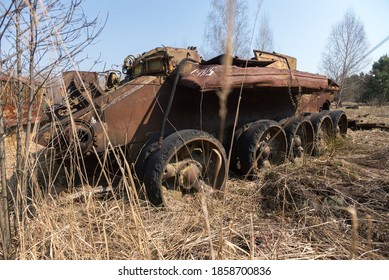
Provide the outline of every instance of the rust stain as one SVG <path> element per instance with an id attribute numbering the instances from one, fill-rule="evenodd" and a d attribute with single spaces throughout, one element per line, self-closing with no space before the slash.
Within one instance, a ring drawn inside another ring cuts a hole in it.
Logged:
<path id="1" fill-rule="evenodd" d="M 140 147 L 152 137 L 159 134 L 165 114 L 170 110 L 166 123 L 167 131 L 191 128 L 205 131 L 216 135 L 220 126 L 218 114 L 219 106 L 217 91 L 221 89 L 223 80 L 222 56 L 203 62 L 195 49 L 184 49 L 161 47 L 149 51 L 138 57 L 128 56 L 123 65 L 124 79 L 119 82 L 108 82 L 105 88 L 99 85 L 97 72 L 78 72 L 72 71 L 63 73 L 70 108 L 65 104 L 57 104 L 48 112 L 44 120 L 57 126 L 68 126 L 70 115 L 79 123 L 80 134 L 93 135 L 94 139 L 80 139 L 87 141 L 92 141 L 94 149 L 100 152 L 105 150 L 109 141 L 115 146 L 131 145 L 130 152 L 132 159 L 139 153 Z M 227 101 L 226 134 L 233 128 L 235 113 L 240 91 L 242 89 L 242 105 L 238 123 L 243 124 L 263 119 L 279 119 L 291 117 L 300 114 L 318 112 L 326 108 L 333 100 L 335 92 L 339 90 L 338 86 L 333 84 L 324 76 L 295 70 L 289 66 L 296 63 L 293 58 L 283 59 L 281 55 L 274 54 L 275 58 L 268 54 L 264 60 L 259 55 L 249 61 L 233 57 L 229 78 L 232 90 Z M 50 145 L 58 136 L 52 126 L 46 125 L 39 131 L 36 141 L 43 145 Z M 91 153 L 92 145 L 88 142 L 83 145 L 85 154 Z M 179 73 L 178 66 L 186 57 L 191 59 L 183 65 Z M 169 100 L 174 90 L 176 94 L 169 104 Z M 106 76 L 115 77 L 111 72 Z M 173 83 L 178 76 L 178 84 Z"/>

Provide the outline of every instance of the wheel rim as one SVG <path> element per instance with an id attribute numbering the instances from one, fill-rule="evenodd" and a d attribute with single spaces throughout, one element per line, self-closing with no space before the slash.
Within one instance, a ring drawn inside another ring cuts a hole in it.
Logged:
<path id="1" fill-rule="evenodd" d="M 338 111 L 334 111 L 330 112 L 330 116 L 332 120 L 333 124 L 335 138 L 336 137 L 340 136 L 343 137 L 347 134 L 348 122 L 346 114 L 342 111 L 340 110 L 336 110 Z"/>
<path id="2" fill-rule="evenodd" d="M 313 147 L 314 139 L 314 135 L 313 128 L 309 121 L 303 121 L 299 126 L 295 134 L 293 141 L 294 158 L 300 158 L 305 156 L 306 155 L 311 155 Z M 297 137 L 299 141 L 295 141 Z"/>
<path id="3" fill-rule="evenodd" d="M 218 180 L 218 174 L 220 173 L 222 164 L 222 157 L 221 153 L 216 146 L 209 142 L 202 139 L 194 140 L 195 141 L 185 142 L 183 146 L 176 150 L 165 167 L 161 182 L 168 185 L 168 189 L 174 189 L 181 188 L 187 191 L 195 190 L 199 187 L 199 184 L 203 183 L 207 185 L 211 188 L 215 188 Z"/>
<path id="4" fill-rule="evenodd" d="M 58 127 L 55 131 L 55 135 L 52 139 L 53 145 L 63 158 L 69 158 L 79 153 L 83 154 L 87 154 L 91 149 L 93 145 L 94 132 L 90 125 L 85 122 L 76 120 L 73 125 L 70 122 L 65 124 L 61 127 Z"/>
<path id="5" fill-rule="evenodd" d="M 285 153 L 284 149 L 285 147 L 284 135 L 278 127 L 271 127 L 264 132 L 257 145 L 258 148 L 256 152 L 256 157 L 257 167 L 261 168 L 268 165 L 279 165 L 284 161 Z"/>
<path id="6" fill-rule="evenodd" d="M 276 123 L 272 121 L 264 121 L 256 124 L 249 128 L 242 136 L 243 138 L 239 145 L 238 155 L 240 159 L 241 173 L 246 177 L 252 179 L 256 178 L 260 170 L 266 167 L 270 167 L 274 165 L 278 165 L 284 162 L 287 150 L 287 143 L 284 130 Z"/>
<path id="7" fill-rule="evenodd" d="M 156 180 L 148 180 L 145 175 L 145 183 L 149 195 L 159 197 L 161 199 L 151 199 L 152 204 L 162 204 L 170 208 L 176 208 L 189 200 L 193 200 L 198 192 L 210 194 L 216 190 L 224 187 L 227 179 L 227 170 L 226 166 L 227 162 L 225 152 L 223 146 L 214 138 L 204 132 L 194 137 L 189 129 L 189 132 L 174 136 L 166 140 L 166 144 L 161 149 L 154 157 L 150 164 L 154 166 L 154 172 Z"/>
<path id="8" fill-rule="evenodd" d="M 287 121 L 284 127 L 286 135 L 288 142 L 288 148 L 289 158 L 293 163 L 297 159 L 299 159 L 312 154 L 313 147 L 314 141 L 314 130 L 312 125 L 310 121 L 306 119 L 303 119 L 299 117 L 294 117 Z"/>
<path id="9" fill-rule="evenodd" d="M 319 155 L 323 153 L 326 149 L 328 145 L 333 138 L 333 127 L 331 119 L 327 116 L 326 115 L 318 124 L 315 133 L 316 133 L 316 137 L 314 153 Z"/>

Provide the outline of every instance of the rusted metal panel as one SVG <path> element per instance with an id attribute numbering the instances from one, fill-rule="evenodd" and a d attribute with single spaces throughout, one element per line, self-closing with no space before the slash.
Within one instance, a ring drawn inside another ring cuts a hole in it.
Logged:
<path id="1" fill-rule="evenodd" d="M 299 104 L 299 112 L 319 112 L 322 110 L 329 110 L 329 105 L 333 102 L 335 95 L 333 92 L 319 92 L 317 93 L 307 94 L 303 94 L 300 99 Z"/>
<path id="2" fill-rule="evenodd" d="M 17 126 L 17 99 L 16 95 L 19 94 L 21 99 L 25 101 L 25 105 L 22 106 L 22 111 L 21 122 L 24 126 L 27 122 L 28 116 L 28 107 L 27 102 L 30 92 L 30 87 L 29 85 L 30 81 L 28 78 L 20 77 L 19 78 L 7 75 L 1 74 L 0 79 L 1 95 L 3 107 L 3 115 L 6 128 L 11 128 Z M 45 93 L 45 88 L 37 88 L 42 84 L 35 79 L 34 84 L 38 90 L 38 91 L 35 95 L 34 101 L 31 105 L 31 122 L 34 123 L 40 120 L 42 116 L 43 112 L 42 107 L 42 100 Z M 19 88 L 19 82 L 21 82 L 21 88 Z"/>
<path id="3" fill-rule="evenodd" d="M 66 72 L 63 76 L 67 90 L 67 104 L 57 104 L 47 119 L 66 131 L 70 114 L 77 123 L 77 128 L 84 137 L 83 152 L 87 154 L 92 146 L 98 152 L 103 152 L 110 142 L 113 146 L 129 145 L 131 157 L 135 158 L 141 146 L 151 137 L 162 133 L 163 121 L 166 117 L 166 131 L 186 129 L 195 129 L 205 131 L 215 135 L 219 132 L 221 120 L 219 116 L 220 103 L 217 92 L 223 87 L 224 73 L 221 56 L 207 62 L 200 62 L 200 57 L 193 49 L 157 48 L 138 57 L 128 56 L 123 66 L 126 77 L 113 87 L 101 88 L 98 82 L 97 72 Z M 228 76 L 232 90 L 227 101 L 227 114 L 225 122 L 226 134 L 232 129 L 236 117 L 237 103 L 241 103 L 238 125 L 242 125 L 262 119 L 279 120 L 307 112 L 319 112 L 333 100 L 333 93 L 338 89 L 336 85 L 331 84 L 325 76 L 294 70 L 266 67 L 272 62 L 256 60 L 243 60 L 235 57 Z M 37 140 L 40 144 L 47 145 L 55 138 L 55 133 L 50 126 L 45 126 L 38 134 Z"/>
<path id="4" fill-rule="evenodd" d="M 160 122 L 163 117 L 163 111 L 158 105 L 161 94 L 161 85 L 156 77 L 150 76 L 143 76 L 140 83 L 126 85 L 122 88 L 118 89 L 118 92 L 109 97 L 98 101 L 107 101 L 101 104 L 102 111 L 104 118 L 104 122 L 108 124 L 108 131 L 111 142 L 115 145 L 121 145 L 133 142 L 145 142 L 149 133 L 160 130 Z"/>
<path id="5" fill-rule="evenodd" d="M 330 89 L 329 88 L 327 77 L 315 74 L 293 70 L 262 67 L 244 68 L 235 66 L 231 66 L 229 77 L 228 77 L 230 86 L 234 88 L 238 88 L 242 87 L 247 88 L 259 87 L 268 88 L 286 88 L 290 87 L 295 88 L 299 88 L 311 92 Z M 183 76 L 180 81 L 181 85 L 205 91 L 217 90 L 222 89 L 224 77 L 223 65 L 199 65 L 199 67 L 191 72 Z"/>
<path id="6" fill-rule="evenodd" d="M 3 114 L 5 125 L 8 128 L 12 128 L 16 126 L 17 124 L 17 109 L 15 106 L 9 105 L 4 105 L 3 108 Z M 43 114 L 42 109 L 36 106 L 32 106 L 31 111 L 31 123 L 35 123 L 39 121 L 42 117 Z M 22 111 L 21 124 L 24 125 L 27 123 L 28 118 L 27 114 L 28 110 L 28 106 L 23 106 Z"/>
<path id="7" fill-rule="evenodd" d="M 254 50 L 255 59 L 259 61 L 267 61 L 271 62 L 268 67 L 282 69 L 287 69 L 296 70 L 297 68 L 297 59 L 293 57 L 281 54 L 275 53 L 271 53 L 259 50 Z"/>

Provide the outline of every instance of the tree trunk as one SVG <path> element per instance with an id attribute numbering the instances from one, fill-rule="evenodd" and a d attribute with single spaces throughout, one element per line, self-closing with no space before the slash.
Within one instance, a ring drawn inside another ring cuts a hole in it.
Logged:
<path id="1" fill-rule="evenodd" d="M 11 238 L 12 238 L 10 222 L 10 210 L 8 200 L 9 197 L 8 192 L 7 180 L 6 171 L 5 134 L 5 125 L 3 113 L 3 98 L 2 91 L 3 83 L 4 82 L 0 81 L 0 190 L 1 194 L 0 203 L 0 230 L 3 253 L 3 259 L 11 259 Z M 13 4 L 12 2 L 9 7 L 5 12 L 2 19 L 1 18 L 0 27 L 4 27 L 3 31 L 7 29 L 11 21 L 10 20 L 9 14 Z M 0 32 L 0 72 L 3 71 L 1 43 L 4 32 Z"/>
<path id="2" fill-rule="evenodd" d="M 11 239 L 11 233 L 9 213 L 8 194 L 8 189 L 6 177 L 6 166 L 5 162 L 6 158 L 5 153 L 5 137 L 4 122 L 3 113 L 2 90 L 2 82 L 0 82 L 0 144 L 0 178 L 1 200 L 0 209 L 1 213 L 0 218 L 1 236 L 2 240 L 3 254 L 4 259 L 10 259 Z M 1 60 L 0 58 L 0 69 L 2 69 Z"/>
<path id="3" fill-rule="evenodd" d="M 15 93 L 16 99 L 17 114 L 16 133 L 16 163 L 15 167 L 16 187 L 16 200 L 15 211 L 18 211 L 20 219 L 23 212 L 24 207 L 23 196 L 21 190 L 23 189 L 22 184 L 23 186 L 23 170 L 24 170 L 22 145 L 23 125 L 23 120 L 24 88 L 23 84 L 21 80 L 22 76 L 22 63 L 21 40 L 20 14 L 22 9 L 23 1 L 14 1 L 15 9 L 15 25 L 16 33 L 15 44 L 17 56 L 16 57 L 16 67 L 17 79 L 18 79 Z"/>

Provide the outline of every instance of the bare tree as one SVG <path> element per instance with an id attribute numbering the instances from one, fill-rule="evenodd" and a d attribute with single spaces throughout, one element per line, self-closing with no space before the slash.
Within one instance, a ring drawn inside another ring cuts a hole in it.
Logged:
<path id="1" fill-rule="evenodd" d="M 337 105 L 341 107 L 342 93 L 342 86 L 346 78 L 356 73 L 365 66 L 366 57 L 366 53 L 368 49 L 368 42 L 366 33 L 362 21 L 357 18 L 355 13 L 351 10 L 347 10 L 341 21 L 333 26 L 327 42 L 326 48 L 322 55 L 321 67 L 326 74 L 337 82 L 341 86 L 337 99 Z"/>
<path id="2" fill-rule="evenodd" d="M 260 50 L 267 51 L 269 52 L 273 50 L 273 32 L 270 26 L 269 22 L 269 18 L 267 14 L 263 13 L 260 19 L 258 31 L 256 39 L 256 46 L 254 46 Z"/>
<path id="3" fill-rule="evenodd" d="M 227 11 L 227 0 L 212 0 L 211 5 L 211 9 L 207 17 L 207 22 L 204 34 L 205 44 L 205 48 L 204 52 L 205 56 L 209 58 L 224 53 L 226 48 L 227 32 L 227 28 L 230 16 L 233 21 L 232 44 L 232 53 L 242 57 L 246 57 L 250 55 L 250 45 L 248 23 L 248 7 L 247 0 L 238 0 L 234 1 L 231 13 Z"/>
<path id="4" fill-rule="evenodd" d="M 3 113 L 3 94 L 2 90 L 3 86 L 3 82 L 0 78 L 0 189 L 1 194 L 0 205 L 0 229 L 2 249 L 4 259 L 10 259 L 11 239 L 12 235 L 11 234 L 10 220 L 8 198 L 9 200 L 7 181 L 6 173 L 5 136 L 5 127 Z M 2 40 L 6 30 L 8 29 L 11 21 L 10 19 L 12 16 L 11 7 L 12 9 L 12 4 L 8 7 L 4 7 L 3 4 L 0 8 L 4 9 L 0 15 L 0 77 L 2 76 L 1 69 L 2 71 Z"/>
<path id="5" fill-rule="evenodd" d="M 21 94 L 23 91 L 23 84 L 21 79 L 22 75 L 22 63 L 21 40 L 21 32 L 20 23 L 21 9 L 23 5 L 23 0 L 15 0 L 14 3 L 15 10 L 14 11 L 15 15 L 14 20 L 16 40 L 15 39 L 16 61 L 16 77 L 18 81 L 17 83 L 17 87 L 15 91 L 15 97 L 17 109 L 17 123 L 22 123 L 23 109 L 23 94 Z M 22 149 L 22 140 L 21 140 L 23 133 L 23 126 L 18 124 L 16 132 L 17 146 L 16 163 L 16 167 L 22 167 L 22 157 L 21 153 Z M 17 174 L 16 178 L 21 178 L 22 172 L 21 168 L 16 170 Z"/>
<path id="6" fill-rule="evenodd" d="M 100 22 L 98 16 L 89 21 L 82 9 L 82 0 L 63 1 L 59 0 L 12 0 L 8 9 L 1 3 L 0 8 L 0 72 L 6 74 L 12 81 L 17 81 L 13 98 L 17 107 L 17 159 L 15 165 L 15 173 L 16 185 L 7 187 L 16 192 L 16 201 L 13 209 L 22 222 L 18 224 L 22 227 L 27 205 L 27 188 L 29 177 L 29 173 L 33 172 L 34 167 L 30 166 L 30 142 L 33 119 L 33 111 L 37 105 L 36 99 L 47 82 L 55 77 L 60 78 L 60 73 L 70 68 L 76 68 L 77 64 L 86 58 L 82 56 L 85 48 L 91 45 L 101 32 L 105 24 Z M 8 198 L 5 173 L 5 152 L 7 148 L 5 143 L 4 120 L 2 114 L 2 102 L 0 102 L 0 165 L 2 198 L 1 219 L 2 237 L 10 240 L 10 234 L 4 235 L 2 231 L 9 227 L 9 206 L 5 204 Z M 3 240 L 3 254 L 9 256 L 7 249 Z M 1 53 L 2 44 L 6 46 Z M 22 76 L 26 77 L 22 85 Z M 21 134 L 25 135 L 23 140 Z"/>

